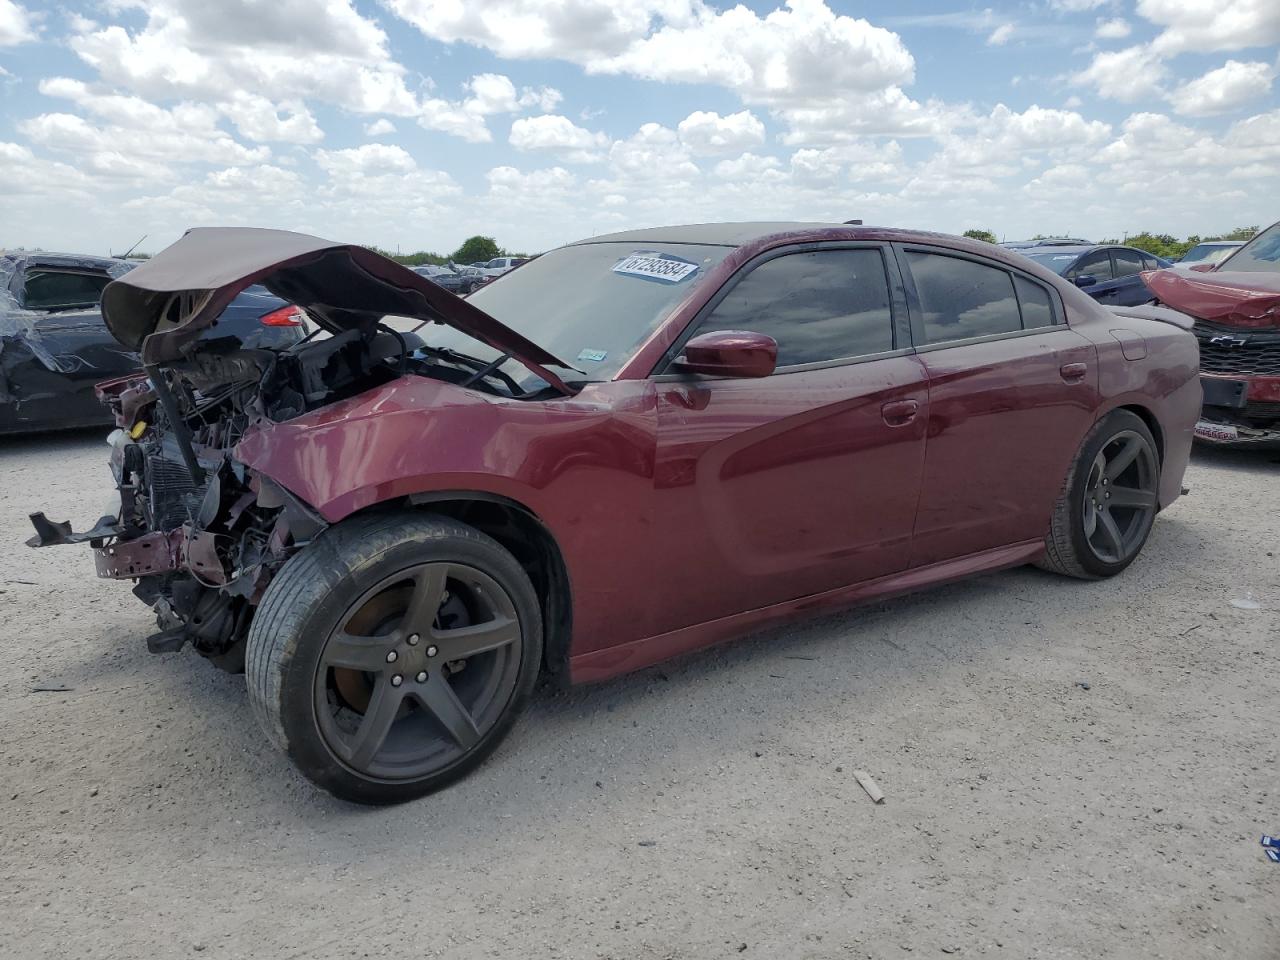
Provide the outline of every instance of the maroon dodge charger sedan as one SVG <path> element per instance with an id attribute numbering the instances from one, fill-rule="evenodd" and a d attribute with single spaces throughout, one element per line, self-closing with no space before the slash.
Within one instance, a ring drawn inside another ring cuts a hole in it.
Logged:
<path id="1" fill-rule="evenodd" d="M 246 671 L 251 707 L 267 733 L 311 780 L 340 796 L 371 804 L 405 800 L 442 787 L 475 767 L 507 733 L 542 671 L 573 682 L 598 680 L 771 623 L 1026 562 L 1084 579 L 1116 575 L 1140 552 L 1157 512 L 1178 498 L 1201 402 L 1197 349 L 1186 316 L 1153 306 L 1111 312 L 1051 272 L 992 245 L 924 232 L 815 224 L 709 224 L 623 232 L 557 248 L 462 300 L 368 249 L 272 230 L 198 229 L 105 289 L 102 313 L 120 343 L 141 353 L 146 373 L 99 386 L 119 425 L 110 443 L 119 504 L 83 533 L 34 513 L 35 545 L 90 541 L 100 576 L 127 579 L 158 615 L 157 652 L 191 646 L 226 669 Z M 303 309 L 324 333 L 283 350 L 256 350 L 201 335 L 228 301 L 254 282 Z"/>

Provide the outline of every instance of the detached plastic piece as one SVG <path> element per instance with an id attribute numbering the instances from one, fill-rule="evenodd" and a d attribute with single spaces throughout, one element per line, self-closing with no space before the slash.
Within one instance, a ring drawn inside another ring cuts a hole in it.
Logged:
<path id="1" fill-rule="evenodd" d="M 99 540 L 118 535 L 119 531 L 117 518 L 104 516 L 88 532 L 74 533 L 70 522 L 52 522 L 41 511 L 28 515 L 37 533 L 26 541 L 26 546 L 35 547 L 80 543 L 95 540 Z"/>
<path id="2" fill-rule="evenodd" d="M 873 779 L 864 771 L 856 770 L 852 772 L 855 778 L 875 804 L 883 804 L 885 800 L 885 796 Z"/>

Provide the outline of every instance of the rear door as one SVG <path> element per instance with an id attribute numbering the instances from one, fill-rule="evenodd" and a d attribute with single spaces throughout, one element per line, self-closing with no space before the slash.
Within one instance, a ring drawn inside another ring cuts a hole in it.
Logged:
<path id="1" fill-rule="evenodd" d="M 1152 299 L 1152 295 L 1141 278 L 1140 273 L 1145 269 L 1149 269 L 1144 262 L 1144 255 L 1139 251 L 1131 248 L 1117 247 L 1112 250 L 1112 259 L 1114 271 L 1114 299 L 1106 302 L 1124 306 L 1131 306 L 1145 303 Z"/>
<path id="2" fill-rule="evenodd" d="M 1094 345 L 1068 328 L 1058 293 L 1035 277 L 987 260 L 929 246 L 901 245 L 898 249 L 910 305 L 912 335 L 928 375 L 930 404 L 927 449 L 912 548 L 912 566 L 919 566 L 1046 535 L 1051 508 L 1065 479 L 1067 468 L 1092 420 L 1097 400 L 1097 365 Z"/>
<path id="3" fill-rule="evenodd" d="M 656 633 L 905 570 L 925 449 L 928 396 L 924 367 L 910 349 L 905 302 L 891 250 L 876 244 L 824 244 L 774 250 L 747 265 L 712 299 L 668 356 L 675 356 L 691 335 L 718 330 L 747 330 L 767 334 L 779 343 L 777 372 L 766 378 L 728 379 L 659 372 L 655 379 L 658 423 L 655 514 L 663 530 L 672 574 L 661 598 L 655 598 Z"/>

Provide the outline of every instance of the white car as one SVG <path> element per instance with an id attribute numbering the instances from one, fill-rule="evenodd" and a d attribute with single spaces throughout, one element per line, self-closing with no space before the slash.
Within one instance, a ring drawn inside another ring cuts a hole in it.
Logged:
<path id="1" fill-rule="evenodd" d="M 1190 249 L 1183 257 L 1172 265 L 1172 269 L 1184 272 L 1192 272 L 1195 267 L 1206 265 L 1216 265 L 1224 260 L 1243 244 L 1243 241 L 1207 241 L 1198 244 Z"/>
<path id="2" fill-rule="evenodd" d="M 501 257 L 492 259 L 478 268 L 489 277 L 497 277 L 526 262 L 528 258 L 510 257 Z"/>

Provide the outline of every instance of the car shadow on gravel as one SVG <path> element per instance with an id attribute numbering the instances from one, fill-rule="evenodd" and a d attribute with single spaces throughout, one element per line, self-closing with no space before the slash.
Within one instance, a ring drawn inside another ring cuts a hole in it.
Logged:
<path id="1" fill-rule="evenodd" d="M 1191 462 L 1193 466 L 1219 467 L 1239 472 L 1271 476 L 1280 475 L 1280 450 L 1256 449 L 1228 447 L 1208 447 L 1197 443 L 1193 448 Z"/>
<path id="2" fill-rule="evenodd" d="M 35 455 L 43 455 L 63 453 L 70 455 L 83 452 L 88 443 L 103 443 L 113 427 L 109 425 L 28 434 L 0 435 L 0 462 Z"/>

